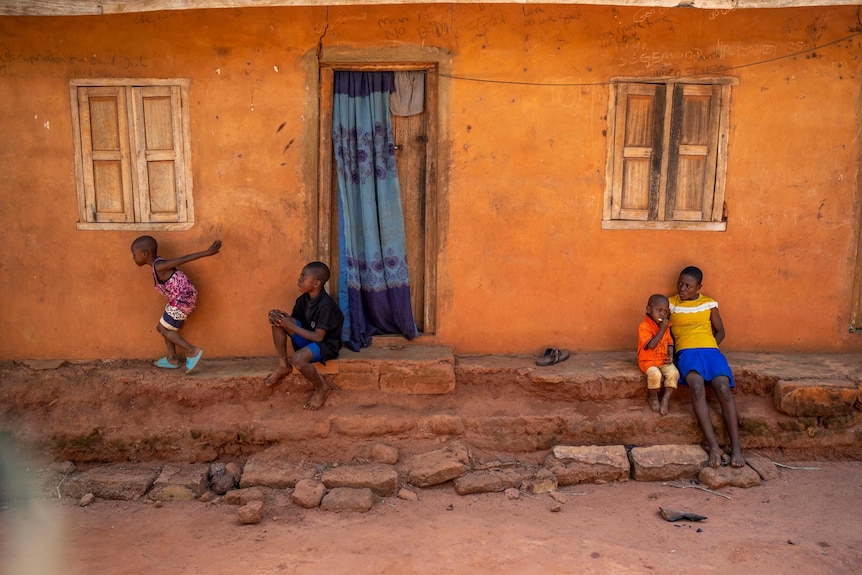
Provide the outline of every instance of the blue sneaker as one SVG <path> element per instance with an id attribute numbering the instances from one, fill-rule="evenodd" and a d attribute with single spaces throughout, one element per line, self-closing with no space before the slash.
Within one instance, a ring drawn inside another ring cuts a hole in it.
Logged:
<path id="1" fill-rule="evenodd" d="M 173 364 L 169 362 L 167 356 L 165 356 L 154 362 L 154 364 L 156 367 L 168 369 L 177 369 L 181 366 L 178 364 Z"/>
<path id="2" fill-rule="evenodd" d="M 201 358 L 203 353 L 202 347 L 195 356 L 187 357 L 186 362 L 186 366 L 187 370 L 186 373 L 190 373 L 197 365 Z"/>

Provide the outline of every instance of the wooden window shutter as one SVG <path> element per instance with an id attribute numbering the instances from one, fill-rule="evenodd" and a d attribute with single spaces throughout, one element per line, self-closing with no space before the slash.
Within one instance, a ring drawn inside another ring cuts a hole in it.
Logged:
<path id="1" fill-rule="evenodd" d="M 614 150 L 614 157 L 622 160 L 614 164 L 612 215 L 613 219 L 636 220 L 657 220 L 661 188 L 661 175 L 663 132 L 665 100 L 665 86 L 660 84 L 622 84 L 618 85 Z"/>
<path id="2" fill-rule="evenodd" d="M 669 149 L 666 219 L 689 221 L 713 221 L 718 133 L 720 116 L 721 86 L 685 84 L 678 84 L 674 86 Z M 717 217 L 721 217 L 720 208 Z"/>
<path id="3" fill-rule="evenodd" d="M 138 199 L 138 210 L 142 222 L 183 222 L 187 220 L 186 183 L 182 121 L 182 101 L 180 88 L 175 86 L 132 87 L 134 127 L 136 136 L 136 173 L 139 190 Z"/>
<path id="4" fill-rule="evenodd" d="M 81 87 L 77 89 L 81 146 L 82 172 L 85 204 L 84 209 L 85 220 L 89 222 L 134 222 L 134 208 L 126 94 L 124 87 Z"/>

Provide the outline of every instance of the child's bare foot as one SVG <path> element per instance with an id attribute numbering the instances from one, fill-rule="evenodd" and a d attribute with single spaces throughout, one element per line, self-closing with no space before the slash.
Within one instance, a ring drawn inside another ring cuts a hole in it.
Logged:
<path id="1" fill-rule="evenodd" d="M 668 415 L 669 411 L 669 403 L 672 393 L 672 389 L 666 388 L 662 396 L 660 407 L 660 411 L 661 415 Z"/>
<path id="2" fill-rule="evenodd" d="M 322 407 L 331 391 L 331 387 L 327 384 L 324 383 L 322 388 L 316 389 L 309 398 L 303 407 L 307 410 L 315 411 Z"/>
<path id="3" fill-rule="evenodd" d="M 279 364 L 278 368 L 272 374 L 268 375 L 265 381 L 266 386 L 270 387 L 276 384 L 282 380 L 286 376 L 291 373 L 292 369 L 291 365 L 285 365 Z"/>
<path id="4" fill-rule="evenodd" d="M 731 449 L 730 464 L 731 466 L 737 468 L 741 467 L 745 465 L 745 461 L 740 449 L 737 447 Z"/>
<path id="5" fill-rule="evenodd" d="M 721 466 L 722 460 L 722 450 L 718 446 L 709 449 L 709 453 L 708 466 L 713 468 L 717 468 Z"/>
<path id="6" fill-rule="evenodd" d="M 660 411 L 660 405 L 657 392 L 650 389 L 648 398 L 648 402 L 652 410 L 657 413 Z"/>

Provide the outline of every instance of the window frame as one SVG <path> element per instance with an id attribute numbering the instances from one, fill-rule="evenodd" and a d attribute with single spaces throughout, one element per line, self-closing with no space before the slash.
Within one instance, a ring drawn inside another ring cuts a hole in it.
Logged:
<path id="1" fill-rule="evenodd" d="M 736 77 L 665 78 L 640 78 L 620 77 L 611 79 L 608 110 L 607 153 L 602 229 L 726 231 L 727 221 L 724 205 L 731 87 L 739 83 Z M 686 148 L 702 148 L 693 152 L 706 158 L 704 183 L 703 208 L 699 219 L 692 219 L 698 212 L 682 212 L 680 219 L 669 219 L 667 201 L 669 196 L 668 183 L 672 178 L 675 187 L 676 175 L 669 177 L 682 156 L 679 131 L 683 110 L 681 98 L 686 91 L 699 95 L 711 95 L 711 100 L 709 145 Z M 630 93 L 661 93 L 661 100 L 656 96 L 654 117 L 655 145 L 640 150 L 626 151 L 625 102 L 619 102 Z M 626 216 L 621 206 L 623 194 L 623 170 L 626 153 L 652 161 L 649 168 L 650 190 L 647 208 L 634 211 L 649 212 L 645 218 L 643 213 Z"/>
<path id="2" fill-rule="evenodd" d="M 191 166 L 189 105 L 191 80 L 184 78 L 88 78 L 70 80 L 69 85 L 75 159 L 78 212 L 77 230 L 115 230 L 176 231 L 190 229 L 194 224 L 193 183 Z M 122 208 L 114 213 L 97 213 L 95 197 L 94 170 L 85 162 L 94 162 L 102 152 L 93 150 L 92 142 L 93 136 L 92 128 L 82 130 L 82 118 L 87 119 L 92 111 L 88 105 L 90 93 L 109 97 L 113 92 L 119 105 L 116 113 L 118 149 L 107 152 L 106 161 L 119 165 L 117 182 L 121 182 Z M 170 127 L 161 126 L 162 130 L 170 129 L 171 147 L 147 150 L 148 133 L 145 121 L 145 99 L 153 97 L 169 99 Z M 149 181 L 149 163 L 167 165 L 173 180 L 173 189 L 165 197 L 175 200 L 175 210 L 164 213 L 158 213 L 150 209 L 151 193 L 160 185 Z"/>

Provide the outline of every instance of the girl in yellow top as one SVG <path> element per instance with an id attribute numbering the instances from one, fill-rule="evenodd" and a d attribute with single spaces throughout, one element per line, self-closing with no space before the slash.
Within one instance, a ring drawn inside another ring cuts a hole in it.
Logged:
<path id="1" fill-rule="evenodd" d="M 719 401 L 725 425 L 730 442 L 730 464 L 734 467 L 742 467 L 745 462 L 741 452 L 738 436 L 738 423 L 736 407 L 730 390 L 734 385 L 731 369 L 726 359 L 718 347 L 726 335 L 716 301 L 700 293 L 703 275 L 701 270 L 691 265 L 681 271 L 677 284 L 678 295 L 669 297 L 671 328 L 677 352 L 676 363 L 684 383 L 690 387 L 693 409 L 700 427 L 705 436 L 709 450 L 709 466 L 718 467 L 722 462 L 722 456 L 709 415 L 705 386 L 710 385 Z"/>

